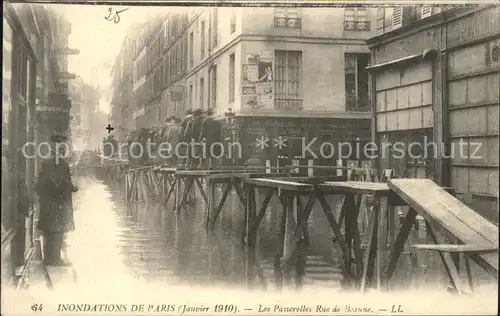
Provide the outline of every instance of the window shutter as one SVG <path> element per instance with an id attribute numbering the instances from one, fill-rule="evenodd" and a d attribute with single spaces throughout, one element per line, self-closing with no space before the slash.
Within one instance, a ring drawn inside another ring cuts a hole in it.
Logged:
<path id="1" fill-rule="evenodd" d="M 392 25 L 393 29 L 394 29 L 402 27 L 403 23 L 403 7 L 397 7 L 393 9 Z"/>
<path id="2" fill-rule="evenodd" d="M 421 17 L 422 19 L 428 17 L 432 15 L 432 6 L 422 6 L 421 9 Z"/>

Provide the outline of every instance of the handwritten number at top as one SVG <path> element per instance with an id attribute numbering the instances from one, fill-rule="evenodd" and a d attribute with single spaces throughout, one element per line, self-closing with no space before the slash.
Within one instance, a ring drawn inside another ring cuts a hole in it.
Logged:
<path id="1" fill-rule="evenodd" d="M 112 21 L 116 24 L 120 22 L 120 18 L 119 14 L 129 9 L 125 9 L 118 11 L 117 10 L 113 16 L 112 17 L 113 11 L 113 10 L 110 6 L 110 8 L 108 8 L 108 13 L 109 13 L 107 17 L 104 18 L 108 21 Z"/>

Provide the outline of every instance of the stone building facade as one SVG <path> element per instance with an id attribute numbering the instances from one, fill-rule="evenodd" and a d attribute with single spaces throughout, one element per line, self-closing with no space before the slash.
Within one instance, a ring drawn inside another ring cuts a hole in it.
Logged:
<path id="1" fill-rule="evenodd" d="M 37 210 L 33 188 L 40 158 L 36 153 L 34 145 L 48 140 L 52 132 L 67 133 L 69 128 L 69 112 L 71 104 L 68 98 L 68 88 L 67 81 L 75 76 L 67 72 L 66 55 L 79 52 L 67 47 L 69 34 L 71 30 L 69 23 L 46 6 L 31 4 L 17 4 L 3 3 L 3 64 L 2 138 L 2 232 L 1 237 L 2 277 L 3 285 L 15 285 L 19 277 L 23 275 L 35 254 L 37 239 L 34 228 Z M 28 199 L 20 198 L 21 186 L 26 186 Z"/>
<path id="2" fill-rule="evenodd" d="M 228 127 L 226 136 L 242 142 L 245 160 L 252 156 L 264 160 L 273 165 L 278 164 L 277 156 L 282 156 L 289 160 L 297 155 L 302 137 L 308 141 L 318 137 L 317 147 L 322 141 L 341 142 L 368 141 L 370 137 L 368 74 L 365 69 L 369 62 L 369 50 L 365 40 L 375 35 L 376 8 L 303 8 L 291 7 L 269 8 L 252 8 L 220 7 L 161 14 L 147 22 L 132 40 L 135 50 L 133 61 L 134 120 L 137 128 L 154 126 L 162 123 L 166 117 L 183 115 L 186 109 L 212 109 L 221 120 L 233 113 L 236 118 Z M 275 138 L 279 136 L 288 137 L 291 144 L 285 152 L 278 152 L 273 145 L 267 150 L 259 150 L 255 145 L 255 137 Z M 327 163 L 338 160 L 330 157 Z M 304 156 L 299 160 L 310 160 Z"/>

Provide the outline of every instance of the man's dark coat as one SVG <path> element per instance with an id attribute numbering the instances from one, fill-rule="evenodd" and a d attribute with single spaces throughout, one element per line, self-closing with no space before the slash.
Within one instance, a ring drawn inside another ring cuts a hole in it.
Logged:
<path id="1" fill-rule="evenodd" d="M 69 165 L 62 157 L 56 160 L 55 155 L 42 161 L 40 173 L 35 185 L 35 190 L 39 198 L 40 210 L 38 225 L 38 229 L 45 233 L 61 233 L 73 231 L 75 227 L 73 216 L 72 193 L 77 191 L 76 187 L 72 184 Z"/>

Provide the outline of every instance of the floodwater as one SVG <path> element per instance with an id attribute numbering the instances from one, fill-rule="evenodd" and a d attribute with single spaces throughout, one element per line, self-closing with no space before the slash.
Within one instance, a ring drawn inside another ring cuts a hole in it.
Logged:
<path id="1" fill-rule="evenodd" d="M 183 209 L 179 215 L 172 211 L 172 205 L 162 206 L 155 201 L 126 203 L 122 188 L 115 181 L 102 181 L 92 177 L 76 177 L 80 190 L 74 196 L 76 230 L 67 237 L 67 253 L 78 275 L 78 283 L 99 287 L 114 284 L 132 284 L 136 282 L 159 285 L 215 286 L 232 287 L 242 289 L 251 287 L 269 291 L 276 291 L 273 261 L 278 251 L 278 242 L 280 211 L 276 203 L 272 203 L 263 219 L 259 230 L 255 256 L 247 255 L 241 241 L 243 230 L 243 209 L 235 195 L 230 195 L 212 234 L 207 234 L 205 227 L 205 213 L 202 199 L 198 197 L 195 205 Z M 333 234 L 321 209 L 316 205 L 309 222 L 309 234 L 310 242 L 305 272 L 304 288 L 323 287 L 339 289 L 342 278 L 340 249 L 332 241 Z M 435 289 L 437 284 L 446 292 L 447 278 L 442 263 L 430 254 L 419 252 L 412 257 L 408 248 L 400 259 L 393 283 L 395 288 L 406 288 L 427 287 Z M 412 236 L 413 242 L 426 239 L 421 230 Z M 334 210 L 338 208 L 340 201 L 339 197 L 332 197 L 330 204 Z M 480 272 L 473 274 L 477 285 L 481 285 L 484 274 Z"/>

